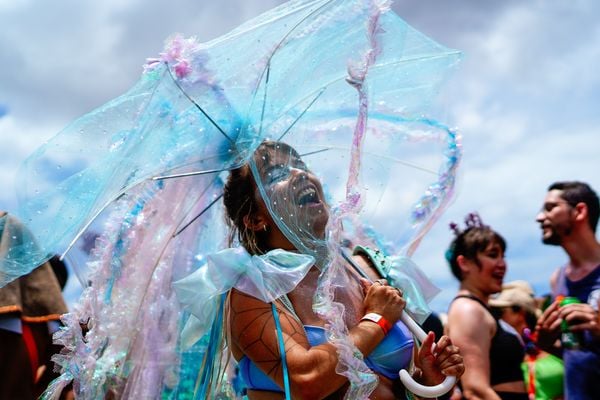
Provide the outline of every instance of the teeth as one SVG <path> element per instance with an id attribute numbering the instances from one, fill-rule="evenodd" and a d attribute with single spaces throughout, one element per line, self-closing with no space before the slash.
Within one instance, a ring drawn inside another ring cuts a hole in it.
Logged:
<path id="1" fill-rule="evenodd" d="M 298 197 L 302 197 L 306 195 L 313 195 L 317 192 L 312 188 L 305 188 L 299 192 Z"/>
<path id="2" fill-rule="evenodd" d="M 316 191 L 313 187 L 303 188 L 300 192 L 299 191 L 297 197 L 301 205 L 302 204 L 310 202 L 317 200 L 316 199 Z"/>

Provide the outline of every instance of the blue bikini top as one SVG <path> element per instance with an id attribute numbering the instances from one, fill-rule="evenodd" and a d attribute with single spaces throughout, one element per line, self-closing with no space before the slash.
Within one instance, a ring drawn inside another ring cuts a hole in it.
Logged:
<path id="1" fill-rule="evenodd" d="M 401 369 L 408 368 L 412 358 L 414 341 L 412 335 L 408 329 L 402 322 L 398 321 L 389 332 L 379 345 L 365 358 L 365 362 L 370 369 L 379 374 L 393 380 L 398 379 L 398 374 Z M 238 363 L 238 370 L 239 376 L 245 384 L 246 389 L 282 392 L 282 390 L 272 379 L 261 370 L 247 357 L 243 356 Z M 326 343 L 326 337 L 325 328 L 316 326 L 306 325 L 304 327 L 308 341 L 311 347 Z"/>
<path id="2" fill-rule="evenodd" d="M 398 374 L 401 369 L 408 368 L 412 359 L 414 342 L 412 334 L 402 322 L 398 321 L 392 327 L 386 336 L 365 360 L 366 365 L 374 372 L 393 380 L 400 379 Z M 281 388 L 267 375 L 254 364 L 245 354 L 238 362 L 239 376 L 247 389 L 268 391 L 283 392 Z M 386 263 L 385 256 L 379 251 L 361 246 L 356 246 L 353 253 L 362 255 L 368 258 L 381 276 L 388 277 L 390 264 Z M 323 327 L 308 325 L 303 325 L 309 343 L 312 347 L 327 342 L 326 333 Z M 349 263 L 361 276 L 368 278 L 366 275 L 347 253 L 341 253 Z M 290 302 L 288 307 L 292 307 Z"/>

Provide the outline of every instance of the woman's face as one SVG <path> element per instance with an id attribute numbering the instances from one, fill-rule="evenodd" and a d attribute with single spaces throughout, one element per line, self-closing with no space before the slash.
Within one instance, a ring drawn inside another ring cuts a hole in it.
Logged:
<path id="1" fill-rule="evenodd" d="M 328 219 L 328 207 L 325 201 L 322 185 L 318 178 L 311 172 L 303 161 L 296 153 L 286 146 L 280 146 L 280 148 L 267 148 L 257 152 L 255 159 L 261 181 L 268 199 L 269 206 L 274 214 L 273 218 L 280 218 L 292 232 L 301 238 L 307 235 L 320 239 L 324 237 L 325 229 Z"/>
<path id="2" fill-rule="evenodd" d="M 489 294 L 500 292 L 502 289 L 503 280 L 506 273 L 507 266 L 504 257 L 504 252 L 498 242 L 492 241 L 484 250 L 477 253 L 477 262 L 471 270 L 471 281 L 479 286 L 482 291 Z"/>

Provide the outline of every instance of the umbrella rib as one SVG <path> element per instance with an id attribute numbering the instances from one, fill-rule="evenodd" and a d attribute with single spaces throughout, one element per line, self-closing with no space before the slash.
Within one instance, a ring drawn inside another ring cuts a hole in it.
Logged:
<path id="1" fill-rule="evenodd" d="M 417 61 L 433 60 L 450 56 L 457 54 L 460 52 L 447 52 L 437 55 L 427 55 L 414 57 L 386 63 L 378 64 L 371 66 L 370 71 L 386 68 L 394 67 L 405 63 Z M 323 87 L 319 90 L 322 90 L 331 86 L 338 82 L 342 81 L 346 81 L 346 76 L 342 77 L 337 77 L 333 78 L 323 85 Z M 307 95 L 305 98 L 309 96 Z"/>
<path id="2" fill-rule="evenodd" d="M 438 176 L 441 174 L 431 169 L 421 166 L 417 164 L 402 160 L 401 159 L 380 154 L 377 154 L 377 157 L 384 158 L 405 166 L 424 172 Z M 308 156 L 335 149 L 340 150 L 346 150 L 345 148 L 332 146 L 327 148 L 326 148 L 306 153 L 299 155 L 302 157 Z M 374 154 L 371 152 L 365 152 L 365 154 Z"/>
<path id="3" fill-rule="evenodd" d="M 266 106 L 267 97 L 268 91 L 268 87 L 270 75 L 270 71 L 271 65 L 270 60 L 267 65 L 267 68 L 265 81 L 265 85 L 261 115 L 259 130 L 259 133 L 262 133 L 263 123 Z"/>
<path id="4" fill-rule="evenodd" d="M 263 75 L 267 72 L 266 80 L 268 80 L 268 76 L 271 62 L 276 52 L 281 48 L 283 44 L 290 35 L 303 23 L 311 17 L 316 14 L 334 0 L 331 0 L 311 11 L 306 15 L 285 33 L 285 34 L 277 44 L 275 48 L 271 52 L 268 58 L 266 70 L 262 71 L 260 78 L 257 83 L 253 94 L 251 104 L 253 104 L 255 100 L 259 90 Z M 264 109 L 264 102 L 263 107 Z M 262 119 L 261 124 L 262 126 Z"/>
<path id="5" fill-rule="evenodd" d="M 62 253 L 59 259 L 63 261 L 68 252 L 71 250 L 77 241 L 89 227 L 97 218 L 113 201 L 112 199 L 105 203 L 90 219 L 78 232 L 73 239 Z M 116 196 L 115 200 L 117 200 L 123 196 L 126 192 L 125 188 Z"/>
<path id="6" fill-rule="evenodd" d="M 310 152 L 301 154 L 300 157 L 303 158 L 303 157 L 312 155 L 327 151 L 331 150 L 333 148 L 329 147 L 331 148 L 326 148 Z"/>
<path id="7" fill-rule="evenodd" d="M 210 116 L 187 92 L 183 89 L 179 83 L 175 78 L 170 70 L 170 69 L 167 63 L 167 70 L 169 73 L 169 75 L 175 84 L 188 100 L 209 120 L 212 125 L 216 127 L 219 131 L 229 142 L 233 144 L 234 140 L 230 137 L 227 134 Z"/>
<path id="8" fill-rule="evenodd" d="M 175 178 L 186 177 L 216 173 L 227 171 L 236 168 L 236 166 L 232 166 L 234 167 L 231 167 L 220 169 L 203 170 L 199 171 L 195 171 L 184 173 L 168 175 L 161 176 L 157 176 L 150 178 L 153 180 L 160 180 L 171 179 Z"/>
<path id="9" fill-rule="evenodd" d="M 89 227 L 97 218 L 114 200 L 110 200 L 103 205 L 78 232 L 73 239 L 59 257 L 61 261 L 63 261 L 68 252 L 71 250 L 77 241 Z M 233 168 L 227 168 L 229 169 L 210 170 L 200 171 L 183 174 L 177 174 L 166 176 L 153 177 L 152 180 L 156 180 L 167 179 L 192 176 L 205 174 L 221 172 L 228 170 Z M 116 201 L 126 193 L 127 189 L 124 188 L 115 198 Z M 195 217 L 196 220 L 201 214 L 199 216 Z M 179 234 L 180 230 L 177 234 Z"/>
<path id="10" fill-rule="evenodd" d="M 199 218 L 215 204 L 223 197 L 222 193 L 219 195 L 210 203 L 197 215 L 187 223 L 180 229 L 175 233 L 173 234 L 172 238 L 174 238 L 184 231 L 186 229 Z"/>
<path id="11" fill-rule="evenodd" d="M 300 114 L 292 123 L 283 133 L 278 139 L 278 141 L 281 141 L 284 136 L 288 133 L 299 120 L 318 99 L 324 92 L 327 88 L 323 87 L 316 96 Z"/>

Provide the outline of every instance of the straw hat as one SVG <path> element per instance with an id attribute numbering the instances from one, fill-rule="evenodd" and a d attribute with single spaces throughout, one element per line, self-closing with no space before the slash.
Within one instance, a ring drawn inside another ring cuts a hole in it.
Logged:
<path id="1" fill-rule="evenodd" d="M 524 281 L 514 281 L 504 285 L 501 293 L 496 297 L 489 300 L 488 304 L 493 307 L 497 307 L 501 308 L 514 306 L 518 306 L 535 315 L 539 316 L 541 312 L 536 304 L 533 291 L 528 283 Z"/>
<path id="2" fill-rule="evenodd" d="M 527 281 L 521 280 L 517 280 L 505 283 L 502 287 L 504 289 L 518 288 L 529 294 L 533 297 L 535 295 L 534 291 L 531 286 Z"/>

